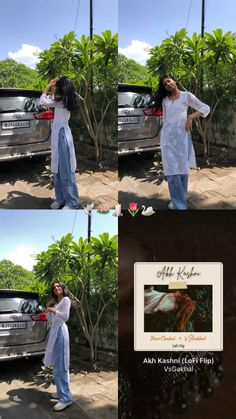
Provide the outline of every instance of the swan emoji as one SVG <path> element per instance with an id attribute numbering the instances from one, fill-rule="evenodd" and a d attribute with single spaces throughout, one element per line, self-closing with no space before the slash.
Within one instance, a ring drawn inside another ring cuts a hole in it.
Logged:
<path id="1" fill-rule="evenodd" d="M 143 204 L 142 206 L 142 210 L 143 209 L 141 213 L 143 216 L 150 216 L 154 214 L 156 212 L 154 211 L 152 206 L 146 208 Z"/>
<path id="2" fill-rule="evenodd" d="M 84 212 L 89 215 L 91 215 L 90 211 L 94 208 L 94 203 L 90 203 L 92 204 L 87 204 L 85 208 L 84 206 Z"/>

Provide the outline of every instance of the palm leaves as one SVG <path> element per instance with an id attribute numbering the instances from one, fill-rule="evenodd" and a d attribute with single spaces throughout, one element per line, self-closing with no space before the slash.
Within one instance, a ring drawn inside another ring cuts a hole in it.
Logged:
<path id="1" fill-rule="evenodd" d="M 114 237 L 110 238 L 108 233 L 104 233 L 100 235 L 99 234 L 99 239 L 94 237 L 92 239 L 91 244 L 91 248 L 93 252 L 93 256 L 95 256 L 96 260 L 101 266 L 103 268 L 107 265 L 113 266 L 117 266 L 117 259 L 118 245 L 117 236 L 112 236 Z"/>
<path id="2" fill-rule="evenodd" d="M 98 281 L 102 279 L 102 273 L 105 268 L 113 268 L 117 267 L 117 261 L 118 245 L 117 236 L 110 237 L 108 233 L 103 233 L 98 237 L 100 238 L 92 237 L 90 242 L 86 239 L 80 237 L 77 242 L 74 241 L 71 232 L 49 246 L 47 251 L 41 252 L 37 257 L 37 263 L 34 269 L 37 277 L 42 280 L 51 281 L 59 277 L 64 280 L 77 281 L 82 280 L 86 281 L 89 272 L 96 270 Z"/>
<path id="3" fill-rule="evenodd" d="M 235 39 L 232 35 L 230 31 L 223 34 L 222 29 L 217 29 L 212 32 L 214 34 L 206 33 L 204 38 L 209 60 L 212 60 L 216 65 L 220 62 L 232 62 L 232 61 L 236 54 Z"/>
<path id="4" fill-rule="evenodd" d="M 150 71 L 155 75 L 173 73 L 173 68 L 178 68 L 179 63 L 183 58 L 186 52 L 186 47 L 184 42 L 187 33 L 185 29 L 182 29 L 164 40 L 160 46 L 157 46 L 151 49 L 150 52 L 151 58 L 147 61 L 147 65 Z"/>
<path id="5" fill-rule="evenodd" d="M 52 44 L 50 49 L 46 50 L 39 54 L 40 61 L 37 67 L 39 73 L 43 78 L 48 80 L 51 78 L 65 74 L 69 75 L 74 74 L 70 77 L 74 79 L 80 79 L 81 73 L 85 76 L 87 75 L 83 72 L 93 66 L 98 62 L 100 62 L 106 66 L 111 63 L 115 63 L 117 58 L 118 42 L 118 34 L 113 35 L 110 30 L 106 30 L 100 35 L 94 35 L 93 40 L 83 34 L 79 40 L 77 39 L 73 30 Z"/>
<path id="6" fill-rule="evenodd" d="M 189 75 L 196 79 L 202 71 L 202 68 L 210 65 L 216 69 L 216 65 L 229 62 L 232 63 L 236 56 L 236 43 L 235 39 L 230 32 L 223 33 L 222 29 L 215 29 L 212 34 L 206 32 L 203 38 L 195 33 L 194 33 L 190 39 L 185 29 L 180 30 L 164 40 L 160 46 L 156 46 L 150 50 L 150 54 L 151 56 L 147 63 L 148 68 L 155 76 L 171 73 L 184 80 L 189 79 Z"/>
<path id="7" fill-rule="evenodd" d="M 93 42 L 94 42 L 95 50 L 104 61 L 104 63 L 106 66 L 111 62 L 116 63 L 118 50 L 118 33 L 113 36 L 111 31 L 110 30 L 106 30 L 100 35 L 94 35 Z"/>

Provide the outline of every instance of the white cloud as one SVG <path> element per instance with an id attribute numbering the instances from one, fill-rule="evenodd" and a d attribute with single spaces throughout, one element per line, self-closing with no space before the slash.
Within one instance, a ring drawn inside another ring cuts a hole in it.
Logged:
<path id="1" fill-rule="evenodd" d="M 42 51 L 39 47 L 27 44 L 22 44 L 20 49 L 18 51 L 14 52 L 8 52 L 8 57 L 13 59 L 19 63 L 21 63 L 27 65 L 28 67 L 35 68 L 36 65 L 38 61 L 38 54 Z"/>
<path id="2" fill-rule="evenodd" d="M 13 251 L 3 255 L 3 258 L 11 261 L 16 264 L 20 265 L 24 268 L 31 271 L 35 263 L 35 255 L 36 255 L 35 251 L 36 250 L 31 247 L 26 245 L 17 245 L 15 249 Z"/>
<path id="3" fill-rule="evenodd" d="M 149 57 L 149 52 L 152 47 L 151 45 L 145 42 L 137 40 L 132 40 L 130 45 L 129 45 L 125 48 L 119 48 L 119 52 L 127 57 L 131 59 L 133 59 L 141 64 L 146 64 L 146 61 Z"/>

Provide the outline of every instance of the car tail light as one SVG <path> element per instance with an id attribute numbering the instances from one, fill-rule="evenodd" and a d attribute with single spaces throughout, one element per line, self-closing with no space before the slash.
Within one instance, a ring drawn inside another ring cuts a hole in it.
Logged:
<path id="1" fill-rule="evenodd" d="M 153 107 L 149 108 L 145 108 L 143 111 L 146 116 L 162 116 L 163 114 L 164 113 L 157 108 Z"/>
<path id="2" fill-rule="evenodd" d="M 35 314 L 31 315 L 32 320 L 35 321 L 47 321 L 47 317 L 45 312 L 37 314 Z"/>
<path id="3" fill-rule="evenodd" d="M 48 110 L 46 111 L 38 112 L 33 114 L 35 118 L 36 119 L 38 120 L 45 119 L 49 120 L 54 118 L 54 112 L 52 110 Z"/>

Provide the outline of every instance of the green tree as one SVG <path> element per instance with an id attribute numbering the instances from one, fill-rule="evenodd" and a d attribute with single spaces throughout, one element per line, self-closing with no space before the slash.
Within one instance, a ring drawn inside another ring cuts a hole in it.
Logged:
<path id="1" fill-rule="evenodd" d="M 34 278 L 34 274 L 31 272 L 23 268 L 22 266 L 15 264 L 8 260 L 4 259 L 0 261 L 0 286 L 1 288 L 18 289 L 25 289 L 23 290 L 32 289 L 28 287 L 30 287 L 32 282 Z"/>
<path id="2" fill-rule="evenodd" d="M 148 77 L 148 71 L 146 67 L 138 63 L 134 60 L 128 58 L 122 54 L 118 54 L 118 80 L 120 83 L 124 83 L 137 84 L 145 85 Z"/>
<path id="3" fill-rule="evenodd" d="M 174 34 L 163 40 L 161 44 L 156 46 L 150 50 L 150 57 L 147 61 L 147 66 L 150 72 L 155 76 L 160 77 L 160 75 L 164 75 L 170 73 L 176 74 L 176 77 L 182 75 L 184 70 L 182 63 L 185 56 L 186 56 L 187 50 L 185 42 L 187 33 L 185 29 L 182 29 Z"/>
<path id="4" fill-rule="evenodd" d="M 99 267 L 105 268 L 106 265 L 117 267 L 117 259 L 118 245 L 118 241 L 117 236 L 112 236 L 114 237 L 110 238 L 108 233 L 104 233 L 100 235 L 99 234 L 99 238 L 93 237 L 91 241 L 91 247 L 93 252 L 93 256 L 96 257 L 99 265 Z"/>
<path id="5" fill-rule="evenodd" d="M 234 69 L 236 61 L 235 37 L 229 32 L 223 33 L 222 29 L 215 29 L 212 34 L 205 33 L 204 38 L 194 33 L 192 38 L 188 37 L 185 28 L 181 30 L 167 38 L 158 46 L 153 47 L 150 52 L 151 56 L 147 63 L 147 67 L 151 73 L 158 78 L 162 75 L 167 74 L 173 74 L 178 80 L 184 89 L 191 91 L 209 104 L 211 108 L 210 116 L 206 119 L 202 118 L 196 121 L 196 125 L 203 142 L 204 155 L 207 156 L 210 152 L 210 141 L 212 129 L 212 123 L 218 119 L 223 119 L 225 110 L 225 106 L 234 106 L 235 102 L 235 98 L 236 78 Z"/>
<path id="6" fill-rule="evenodd" d="M 116 68 L 117 64 L 118 34 L 113 35 L 110 30 L 106 30 L 100 35 L 94 35 L 92 40 L 84 35 L 78 40 L 73 32 L 71 32 L 51 45 L 50 49 L 44 51 L 39 55 L 40 61 L 37 68 L 41 77 L 46 80 L 65 74 L 73 80 L 77 90 L 77 94 L 80 104 L 80 110 L 84 124 L 91 139 L 95 147 L 95 156 L 98 161 L 102 156 L 102 147 L 104 135 L 104 127 L 106 123 L 113 124 L 116 116 L 117 100 L 116 85 L 117 87 L 117 73 Z"/>
<path id="7" fill-rule="evenodd" d="M 109 237 L 108 233 L 103 233 L 97 238 L 92 237 L 90 242 L 80 237 L 76 243 L 71 234 L 67 235 L 49 246 L 47 251 L 37 255 L 37 263 L 33 269 L 38 280 L 47 282 L 48 286 L 53 280 L 60 279 L 67 283 L 72 297 L 77 303 L 76 310 L 81 328 L 85 337 L 89 344 L 91 360 L 96 360 L 97 356 L 97 348 L 99 327 L 104 317 L 104 313 L 109 306 L 116 307 L 117 280 L 117 236 Z"/>
<path id="8" fill-rule="evenodd" d="M 17 63 L 15 60 L 8 58 L 7 59 L 0 61 L 0 87 L 35 88 L 36 84 L 39 84 L 38 74 L 37 74 L 36 70 L 27 67 L 26 65 Z"/>

